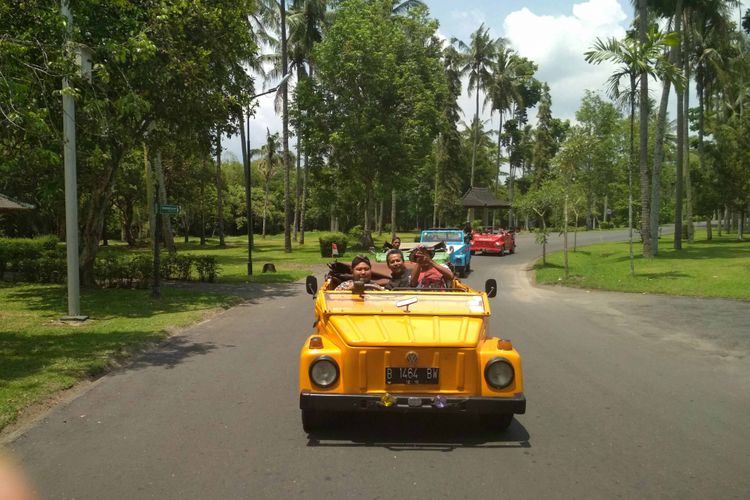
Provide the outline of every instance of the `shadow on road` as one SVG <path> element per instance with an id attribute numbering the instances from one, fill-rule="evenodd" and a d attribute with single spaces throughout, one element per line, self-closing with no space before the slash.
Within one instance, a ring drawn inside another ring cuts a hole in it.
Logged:
<path id="1" fill-rule="evenodd" d="M 127 365 L 127 370 L 135 370 L 155 366 L 165 367 L 170 369 L 185 361 L 186 359 L 207 354 L 222 346 L 218 346 L 212 342 L 193 342 L 182 336 L 173 337 L 159 344 L 153 349 L 137 356 L 132 362 Z"/>
<path id="2" fill-rule="evenodd" d="M 308 447 L 380 447 L 395 451 L 432 451 L 449 452 L 459 448 L 530 448 L 529 435 L 526 429 L 518 420 L 514 419 L 510 427 L 504 432 L 488 431 L 479 425 L 478 419 L 466 416 L 448 415 L 404 415 L 394 414 L 377 416 L 360 414 L 356 414 L 339 421 L 329 429 L 312 432 L 308 436 Z"/>

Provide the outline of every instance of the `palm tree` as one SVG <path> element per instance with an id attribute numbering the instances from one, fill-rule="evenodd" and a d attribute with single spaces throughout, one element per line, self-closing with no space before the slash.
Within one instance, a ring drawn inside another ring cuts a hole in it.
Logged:
<path id="1" fill-rule="evenodd" d="M 253 150 L 252 154 L 260 154 L 261 158 L 257 165 L 264 182 L 264 197 L 262 219 L 262 238 L 266 238 L 266 231 L 267 211 L 270 181 L 282 161 L 279 155 L 279 133 L 271 134 L 267 128 L 267 135 L 265 144 L 259 149 Z"/>
<path id="2" fill-rule="evenodd" d="M 492 78 L 491 67 L 496 56 L 497 41 L 493 41 L 489 34 L 489 29 L 482 24 L 471 36 L 471 41 L 469 45 L 457 39 L 452 40 L 458 47 L 463 59 L 463 66 L 460 72 L 462 77 L 468 75 L 469 79 L 468 88 L 470 94 L 475 93 L 476 106 L 474 122 L 479 122 L 479 94 L 491 84 Z M 474 186 L 474 175 L 477 147 L 479 138 L 477 133 L 474 138 L 472 154 L 470 181 L 470 187 Z M 479 126 L 474 128 L 479 131 Z"/>
<path id="3" fill-rule="evenodd" d="M 630 104 L 630 159 L 628 166 L 629 200 L 628 204 L 629 220 L 630 264 L 631 274 L 634 274 L 634 261 L 632 243 L 632 170 L 634 166 L 634 127 L 635 107 L 638 97 L 636 92 L 640 78 L 656 77 L 656 61 L 663 57 L 662 47 L 675 45 L 679 41 L 675 33 L 663 34 L 655 26 L 651 26 L 647 33 L 645 45 L 633 38 L 632 32 L 622 40 L 611 38 L 605 41 L 597 39 L 592 49 L 584 53 L 587 63 L 599 64 L 606 61 L 619 65 L 607 81 L 607 94 L 618 102 Z M 647 210 L 641 221 L 641 234 L 644 241 L 644 256 L 651 257 L 651 247 L 650 214 Z M 648 206 L 651 189 L 644 190 L 641 186 L 642 204 Z M 629 81 L 629 88 L 623 91 L 621 87 L 621 81 L 624 77 Z M 646 174 L 646 184 L 650 180 Z M 649 240 L 648 246 L 645 240 Z"/>
<path id="4" fill-rule="evenodd" d="M 289 37 L 291 68 L 296 75 L 298 79 L 313 78 L 314 68 L 314 62 L 312 58 L 313 47 L 322 40 L 323 32 L 323 25 L 327 12 L 327 0 L 294 0 L 289 16 L 289 22 L 290 32 Z M 299 171 L 299 164 L 303 156 L 299 150 L 300 141 L 304 139 L 300 130 L 297 130 L 298 147 L 297 160 L 298 165 L 296 178 L 297 182 L 297 195 L 295 205 L 295 240 L 297 240 L 296 235 L 297 221 L 299 225 L 299 243 L 304 244 L 305 227 L 304 223 L 307 194 L 308 164 L 308 156 L 304 154 L 303 176 Z M 300 187 L 300 177 L 302 177 L 302 182 Z"/>
<path id="5" fill-rule="evenodd" d="M 423 1 L 419 0 L 392 0 L 392 14 L 397 15 L 402 15 L 406 13 L 411 9 L 417 7 L 417 6 L 426 7 L 426 5 Z"/>
<path id="6" fill-rule="evenodd" d="M 496 58 L 492 66 L 492 79 L 487 90 L 487 97 L 491 102 L 491 109 L 498 112 L 499 118 L 497 134 L 496 177 L 495 182 L 496 188 L 499 182 L 501 155 L 501 137 L 504 113 L 511 110 L 514 104 L 523 105 L 523 99 L 520 91 L 517 71 L 519 60 L 515 52 L 507 47 L 504 40 L 497 39 Z"/>

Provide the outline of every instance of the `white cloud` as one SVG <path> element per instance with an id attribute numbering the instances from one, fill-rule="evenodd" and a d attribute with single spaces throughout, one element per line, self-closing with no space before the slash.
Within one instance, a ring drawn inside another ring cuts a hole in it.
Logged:
<path id="1" fill-rule="evenodd" d="M 554 116 L 572 119 L 585 89 L 601 90 L 613 67 L 607 64 L 593 66 L 585 62 L 583 54 L 589 49 L 597 38 L 622 37 L 625 33 L 624 21 L 628 18 L 618 0 L 591 0 L 572 5 L 571 15 L 536 15 L 526 7 L 510 13 L 504 20 L 504 35 L 520 54 L 536 62 L 540 68 L 536 76 L 550 85 Z"/>

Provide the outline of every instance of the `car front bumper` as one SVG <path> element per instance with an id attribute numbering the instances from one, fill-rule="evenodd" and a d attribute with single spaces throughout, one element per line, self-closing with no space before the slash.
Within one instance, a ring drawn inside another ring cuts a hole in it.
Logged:
<path id="1" fill-rule="evenodd" d="M 425 412 L 448 413 L 485 414 L 524 414 L 526 407 L 526 400 L 523 393 L 517 393 L 510 397 L 442 396 L 442 402 L 438 400 L 437 395 L 403 394 L 390 394 L 396 401 L 392 405 L 386 406 L 381 399 L 382 395 L 372 394 L 349 394 L 313 393 L 304 391 L 300 395 L 300 408 L 304 410 L 316 410 L 350 412 Z"/>

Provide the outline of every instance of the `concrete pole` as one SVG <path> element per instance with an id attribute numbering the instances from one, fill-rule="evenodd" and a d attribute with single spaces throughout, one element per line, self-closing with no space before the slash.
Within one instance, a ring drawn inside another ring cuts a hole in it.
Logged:
<path id="1" fill-rule="evenodd" d="M 75 102 L 69 91 L 70 86 L 67 78 L 63 78 L 62 85 L 64 147 L 64 178 L 66 225 L 67 282 L 68 302 L 68 318 L 82 320 L 87 318 L 81 316 L 80 303 L 79 259 L 77 177 L 76 170 L 76 142 L 75 119 Z M 61 0 L 61 14 L 67 20 L 66 33 L 66 47 L 72 35 L 72 15 L 68 6 L 67 0 Z"/>

